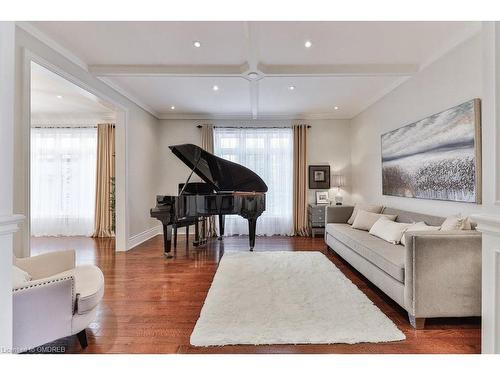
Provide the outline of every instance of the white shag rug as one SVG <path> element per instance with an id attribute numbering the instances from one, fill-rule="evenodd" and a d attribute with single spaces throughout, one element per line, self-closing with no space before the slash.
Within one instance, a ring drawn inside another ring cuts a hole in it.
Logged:
<path id="1" fill-rule="evenodd" d="M 191 344 L 195 346 L 216 346 L 238 344 L 314 344 L 376 342 L 383 342 L 404 340 L 405 336 L 388 317 L 383 314 L 339 269 L 320 252 L 226 252 L 223 256 L 190 339 Z"/>

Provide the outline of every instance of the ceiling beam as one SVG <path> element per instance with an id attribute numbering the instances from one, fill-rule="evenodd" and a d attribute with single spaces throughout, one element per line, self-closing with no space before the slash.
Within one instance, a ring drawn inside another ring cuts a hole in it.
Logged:
<path id="1" fill-rule="evenodd" d="M 250 72 L 258 73 L 258 50 L 254 36 L 253 25 L 252 23 L 248 21 L 243 23 L 246 41 L 247 53 L 247 62 L 248 70 L 247 74 Z M 252 115 L 252 119 L 258 119 L 259 86 L 258 80 L 251 80 L 249 86 L 250 108 Z"/>
<path id="2" fill-rule="evenodd" d="M 264 76 L 357 76 L 410 76 L 419 71 L 419 65 L 415 64 L 348 64 L 326 65 L 268 65 L 260 63 L 256 64 L 256 69 L 252 69 L 256 62 L 248 63 L 247 62 L 241 65 L 95 65 L 89 66 L 89 71 L 93 74 L 99 77 L 141 77 L 176 76 L 195 77 L 212 76 L 245 77 L 248 72 L 255 71 Z"/>
<path id="3" fill-rule="evenodd" d="M 257 81 L 250 81 L 250 95 L 251 107 L 252 117 L 253 119 L 257 119 L 258 115 L 259 97 L 259 82 Z"/>
<path id="4" fill-rule="evenodd" d="M 128 77 L 167 76 L 192 76 L 196 77 L 205 76 L 240 76 L 248 70 L 248 63 L 240 65 L 95 65 L 89 66 L 89 71 L 93 74 L 99 77 L 117 77 L 124 76 Z"/>
<path id="5" fill-rule="evenodd" d="M 250 71 L 257 71 L 259 62 L 258 59 L 258 48 L 257 43 L 254 37 L 253 23 L 248 21 L 244 22 L 244 31 L 246 40 L 247 54 L 247 63 Z"/>
<path id="6" fill-rule="evenodd" d="M 347 64 L 325 65 L 273 65 L 259 64 L 257 69 L 266 76 L 411 76 L 419 71 L 419 65 L 415 64 Z"/>
<path id="7" fill-rule="evenodd" d="M 161 120 L 238 120 L 252 120 L 253 118 L 252 114 L 248 113 L 160 113 L 159 118 Z M 288 113 L 266 114 L 260 114 L 258 120 L 309 120 L 316 119 L 339 120 L 347 120 L 353 117 L 349 114 L 343 114 L 345 115 L 329 112 L 331 113 Z"/>

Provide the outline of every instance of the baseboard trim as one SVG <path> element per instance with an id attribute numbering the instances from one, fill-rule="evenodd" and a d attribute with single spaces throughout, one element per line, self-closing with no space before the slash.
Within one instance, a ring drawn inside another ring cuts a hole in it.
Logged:
<path id="1" fill-rule="evenodd" d="M 154 237 L 160 234 L 162 234 L 162 225 L 159 225 L 152 228 L 146 230 L 138 234 L 132 236 L 128 239 L 127 250 L 133 249 L 133 248 Z"/>

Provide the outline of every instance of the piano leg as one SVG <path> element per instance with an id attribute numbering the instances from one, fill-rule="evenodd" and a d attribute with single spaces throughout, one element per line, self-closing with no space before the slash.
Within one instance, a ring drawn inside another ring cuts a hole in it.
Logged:
<path id="1" fill-rule="evenodd" d="M 254 251 L 253 250 L 255 243 L 256 227 L 256 223 L 257 219 L 255 218 L 250 218 L 248 219 L 249 229 L 249 235 L 250 251 Z"/>
<path id="2" fill-rule="evenodd" d="M 168 259 L 172 258 L 174 257 L 170 254 L 171 250 L 171 239 L 172 225 L 163 225 L 164 243 L 164 257 Z"/>
<path id="3" fill-rule="evenodd" d="M 207 235 L 206 226 L 206 222 L 207 220 L 204 216 L 202 219 L 202 232 L 201 230 L 202 236 L 202 242 L 206 242 Z"/>
<path id="4" fill-rule="evenodd" d="M 173 229 L 173 234 L 174 248 L 178 247 L 177 246 L 177 226 L 174 226 Z"/>
<path id="5" fill-rule="evenodd" d="M 224 229 L 225 219 L 224 215 L 219 215 L 219 235 L 218 240 L 222 240 L 222 238 L 224 234 Z"/>
<path id="6" fill-rule="evenodd" d="M 195 220 L 195 241 L 194 239 L 193 244 L 195 247 L 199 245 L 200 244 L 199 235 L 199 222 L 197 217 Z"/>

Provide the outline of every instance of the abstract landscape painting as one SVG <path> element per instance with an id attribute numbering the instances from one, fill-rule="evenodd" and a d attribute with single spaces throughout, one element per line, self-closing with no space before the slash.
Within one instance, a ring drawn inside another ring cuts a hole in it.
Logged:
<path id="1" fill-rule="evenodd" d="M 384 134 L 381 138 L 382 154 L 382 182 L 384 195 L 477 203 L 481 203 L 481 174 L 480 99 L 474 99 L 414 123 Z"/>

